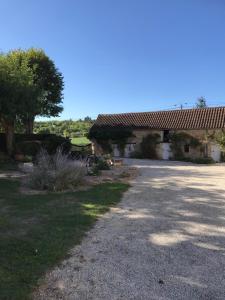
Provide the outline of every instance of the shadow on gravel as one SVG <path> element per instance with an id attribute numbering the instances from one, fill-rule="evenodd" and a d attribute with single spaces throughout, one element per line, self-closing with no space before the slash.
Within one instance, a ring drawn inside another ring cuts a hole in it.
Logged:
<path id="1" fill-rule="evenodd" d="M 129 164 L 140 169 L 140 175 L 134 180 L 131 188 L 124 194 L 123 201 L 108 214 L 103 217 L 83 242 L 80 248 L 75 248 L 70 259 L 52 273 L 43 293 L 44 297 L 37 299 L 110 300 L 126 299 L 134 300 L 225 300 L 225 294 L 225 166 L 202 166 L 186 163 L 134 160 L 126 160 Z M 81 256 L 83 261 L 78 261 Z"/>
<path id="2" fill-rule="evenodd" d="M 147 166 L 141 166 L 143 173 L 135 182 L 134 186 L 129 190 L 129 196 L 134 194 L 136 199 L 132 204 L 132 209 L 121 212 L 128 223 L 132 220 L 132 228 L 139 228 L 133 232 L 133 239 L 141 237 L 140 243 L 148 241 L 149 245 L 149 266 L 152 266 L 161 286 L 155 290 L 157 297 L 153 299 L 162 299 L 159 297 L 167 297 L 164 299 L 225 299 L 225 187 L 224 169 L 220 169 L 219 166 L 196 166 L 191 164 L 157 163 Z M 207 172 L 214 167 L 215 172 Z M 143 228 L 139 229 L 141 223 L 143 223 Z"/>

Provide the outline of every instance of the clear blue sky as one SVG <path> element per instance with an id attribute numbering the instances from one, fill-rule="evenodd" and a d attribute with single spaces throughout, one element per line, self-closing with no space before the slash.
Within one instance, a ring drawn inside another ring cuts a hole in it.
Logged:
<path id="1" fill-rule="evenodd" d="M 41 47 L 53 59 L 65 78 L 64 105 L 63 119 L 70 118 L 76 119 L 88 116 L 96 117 L 98 113 L 105 113 L 139 111 L 145 111 L 172 108 L 174 104 L 187 103 L 191 107 L 195 102 L 197 97 L 204 96 L 210 105 L 225 104 L 225 0 L 37 0 L 0 0 L 1 15 L 0 22 L 1 50 L 6 51 L 15 48 Z"/>

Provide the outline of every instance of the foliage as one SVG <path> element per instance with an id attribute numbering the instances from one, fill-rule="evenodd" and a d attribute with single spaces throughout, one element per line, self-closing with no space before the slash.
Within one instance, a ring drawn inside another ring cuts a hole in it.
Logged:
<path id="1" fill-rule="evenodd" d="M 90 169 L 88 172 L 88 175 L 91 176 L 99 176 L 101 173 L 101 169 L 100 171 L 97 165 L 98 164 L 94 164 Z"/>
<path id="2" fill-rule="evenodd" d="M 56 67 L 54 63 L 45 53 L 42 49 L 31 48 L 23 52 L 28 61 L 28 66 L 32 69 L 34 76 L 34 82 L 44 91 L 45 97 L 38 107 L 40 111 L 33 111 L 34 115 L 51 116 L 58 116 L 63 109 L 61 105 L 63 97 L 62 93 L 64 86 L 63 77 L 61 73 Z"/>
<path id="3" fill-rule="evenodd" d="M 27 105 L 22 116 L 21 120 L 25 126 L 26 130 L 26 133 L 33 133 L 33 124 L 35 116 L 58 116 L 63 109 L 61 105 L 63 97 L 62 93 L 64 84 L 62 75 L 55 66 L 54 62 L 48 57 L 42 49 L 31 48 L 27 50 L 22 50 L 20 49 L 12 51 L 12 53 L 15 57 L 19 58 L 21 62 L 24 62 L 31 72 L 33 76 L 33 81 L 37 88 L 42 91 L 42 97 L 34 96 L 27 101 Z"/>
<path id="4" fill-rule="evenodd" d="M 212 164 L 216 162 L 210 157 L 202 157 L 200 158 L 196 158 L 192 160 L 193 163 L 200 164 Z"/>
<path id="5" fill-rule="evenodd" d="M 189 162 L 197 164 L 212 164 L 216 162 L 210 157 L 205 157 L 193 158 L 187 157 L 183 157 L 178 160 L 180 161 Z"/>
<path id="6" fill-rule="evenodd" d="M 140 150 L 136 150 L 131 153 L 130 154 L 130 158 L 142 159 L 143 157 L 143 156 Z"/>
<path id="7" fill-rule="evenodd" d="M 47 151 L 49 154 L 53 154 L 55 153 L 57 148 L 60 147 L 61 147 L 62 150 L 63 148 L 63 152 L 67 153 L 70 151 L 71 147 L 71 143 L 69 139 L 59 136 L 50 134 L 48 135 L 44 135 L 44 137 L 42 141 L 42 147 L 47 150 Z"/>
<path id="8" fill-rule="evenodd" d="M 37 49 L 30 49 L 26 51 L 18 49 L 18 50 L 11 51 L 6 54 L 0 53 L 0 120 L 1 126 L 6 134 L 6 139 L 7 151 L 10 156 L 13 153 L 15 124 L 19 124 L 19 128 L 23 123 L 27 133 L 31 133 L 33 129 L 33 122 L 36 115 L 47 116 L 57 116 L 62 110 L 61 102 L 62 102 L 63 79 L 61 74 L 56 68 L 53 61 L 45 54 L 43 50 Z"/>
<path id="9" fill-rule="evenodd" d="M 41 149 L 41 143 L 38 141 L 22 141 L 24 142 L 17 143 L 15 148 L 15 152 L 18 154 L 28 155 L 33 157 L 37 155 L 37 154 Z"/>
<path id="10" fill-rule="evenodd" d="M 6 142 L 8 154 L 12 155 L 13 149 L 13 142 L 15 122 L 21 120 L 25 112 L 27 111 L 30 104 L 33 105 L 33 99 L 41 99 L 43 95 L 43 91 L 34 83 L 34 77 L 32 71 L 28 66 L 27 60 L 22 60 L 20 56 L 16 55 L 13 51 L 6 55 L 2 54 L 0 56 L 0 121 L 3 128 L 6 134 Z"/>
<path id="11" fill-rule="evenodd" d="M 216 139 L 217 145 L 218 143 L 222 150 L 225 150 L 225 132 L 220 132 L 222 133 L 218 133 L 215 137 L 215 141 Z"/>
<path id="12" fill-rule="evenodd" d="M 110 167 L 106 160 L 101 159 L 99 160 L 98 161 L 96 165 L 99 170 L 110 170 Z"/>
<path id="13" fill-rule="evenodd" d="M 184 158 L 184 154 L 183 149 L 184 145 L 188 144 L 189 146 L 193 148 L 199 147 L 201 146 L 201 142 L 196 138 L 192 136 L 185 132 L 179 132 L 177 133 L 175 132 L 170 135 L 171 146 L 170 146 L 173 153 L 173 158 L 179 160 Z"/>
<path id="14" fill-rule="evenodd" d="M 101 171 L 104 170 L 110 170 L 110 166 L 107 160 L 108 159 L 103 157 L 99 158 L 95 156 L 93 161 L 92 164 L 91 168 L 89 172 L 89 175 L 92 175 L 96 176 L 100 175 Z"/>
<path id="15" fill-rule="evenodd" d="M 88 121 L 82 120 L 73 121 L 75 120 L 54 121 L 35 121 L 34 126 L 34 133 L 39 133 L 37 134 L 44 133 L 50 133 L 66 137 L 72 138 L 76 138 L 81 137 L 79 138 L 84 138 L 88 135 L 89 130 L 93 124 L 93 120 L 90 121 L 90 117 L 86 117 L 89 118 Z"/>
<path id="16" fill-rule="evenodd" d="M 196 107 L 199 108 L 206 108 L 207 107 L 206 100 L 204 97 L 201 97 L 197 99 Z"/>
<path id="17" fill-rule="evenodd" d="M 1 209 L 0 213 L 1 227 L 0 252 L 0 283 L 1 299 L 25 300 L 32 299 L 31 294 L 38 284 L 39 279 L 43 277 L 45 273 L 66 258 L 70 249 L 81 242 L 81 240 L 101 214 L 105 213 L 109 207 L 118 203 L 128 186 L 121 183 L 105 183 L 84 191 L 30 195 L 21 194 L 19 188 L 19 182 L 0 178 L 1 202 Z"/>
<path id="18" fill-rule="evenodd" d="M 91 129 L 88 135 L 88 137 L 91 141 L 91 139 L 102 140 L 113 140 L 113 141 L 117 140 L 126 139 L 133 136 L 132 132 L 133 131 L 128 128 L 122 128 L 117 127 L 113 128 L 109 127 L 103 127 L 99 128 L 95 128 Z"/>
<path id="19" fill-rule="evenodd" d="M 95 139 L 99 145 L 101 145 L 102 148 L 105 153 L 111 153 L 112 151 L 111 143 L 109 142 L 113 141 L 116 145 L 117 144 L 121 154 L 123 157 L 124 151 L 124 149 L 128 138 L 133 137 L 132 129 L 120 127 L 122 128 L 117 127 L 113 128 L 109 127 L 102 127 L 100 128 L 91 128 L 89 132 L 88 137 L 90 140 Z"/>
<path id="20" fill-rule="evenodd" d="M 47 151 L 42 150 L 37 157 L 33 170 L 29 175 L 28 183 L 32 188 L 41 190 L 60 191 L 73 188 L 78 185 L 82 180 L 86 172 L 85 164 L 81 161 L 73 160 L 69 159 L 68 155 L 63 153 L 62 149 L 59 147 L 54 155 L 49 155 Z"/>
<path id="21" fill-rule="evenodd" d="M 142 158 L 157 159 L 157 156 L 156 145 L 159 143 L 160 135 L 156 133 L 154 134 L 150 134 L 144 137 L 143 138 L 141 143 L 140 144 L 140 150 L 142 157 Z"/>
<path id="22" fill-rule="evenodd" d="M 71 148 L 71 144 L 69 139 L 51 134 L 15 134 L 15 151 L 22 154 L 27 155 L 35 156 L 40 149 L 40 148 L 44 148 L 45 149 L 51 154 L 55 153 L 56 149 L 60 146 L 63 147 L 63 151 L 65 152 L 69 152 Z M 6 146 L 5 135 L 4 133 L 0 133 L 0 151 L 5 151 Z"/>

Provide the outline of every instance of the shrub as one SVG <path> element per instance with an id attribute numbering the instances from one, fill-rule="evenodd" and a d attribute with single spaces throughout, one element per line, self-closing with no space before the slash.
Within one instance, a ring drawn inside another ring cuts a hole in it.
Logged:
<path id="1" fill-rule="evenodd" d="M 171 134 L 169 138 L 171 142 L 171 147 L 170 145 L 173 154 L 173 158 L 176 160 L 184 160 L 185 156 L 184 154 L 183 147 L 186 145 L 190 145 L 191 148 L 195 148 L 199 147 L 201 152 L 201 146 L 202 146 L 200 141 L 196 138 L 185 132 L 175 132 Z"/>
<path id="2" fill-rule="evenodd" d="M 69 138 L 66 138 L 61 136 L 50 134 L 48 135 L 44 135 L 44 137 L 42 140 L 42 147 L 46 149 L 48 152 L 48 153 L 52 154 L 56 153 L 57 150 L 60 146 L 61 150 L 65 153 L 67 153 L 70 151 L 72 144 L 71 146 L 71 142 Z"/>
<path id="3" fill-rule="evenodd" d="M 110 166 L 108 162 L 107 161 L 107 160 L 100 158 L 102 159 L 100 159 L 96 157 L 94 162 L 93 163 L 91 168 L 90 169 L 89 175 L 96 175 L 94 176 L 100 175 L 102 170 L 110 170 Z"/>
<path id="4" fill-rule="evenodd" d="M 99 170 L 97 165 L 93 165 L 89 171 L 88 174 L 90 176 L 99 176 L 101 173 L 101 171 Z"/>
<path id="5" fill-rule="evenodd" d="M 183 157 L 179 159 L 173 159 L 171 160 L 176 160 L 180 161 L 189 162 L 197 164 L 212 164 L 216 162 L 211 158 L 209 157 L 190 158 L 191 157 Z"/>
<path id="6" fill-rule="evenodd" d="M 18 143 L 16 146 L 16 153 L 19 153 L 30 156 L 36 156 L 40 151 L 41 147 L 41 143 L 37 141 L 25 141 Z"/>
<path id="7" fill-rule="evenodd" d="M 142 153 L 139 151 L 136 150 L 131 153 L 130 154 L 130 158 L 142 159 L 143 157 Z"/>
<path id="8" fill-rule="evenodd" d="M 140 151 L 143 159 L 144 158 L 155 159 L 159 158 L 157 156 L 156 145 L 158 144 L 160 137 L 160 135 L 158 134 L 150 134 L 145 137 L 144 136 L 140 145 Z"/>
<path id="9" fill-rule="evenodd" d="M 201 158 L 196 158 L 192 160 L 193 163 L 200 164 L 212 164 L 216 162 L 211 158 L 209 157 L 203 157 Z"/>
<path id="10" fill-rule="evenodd" d="M 121 156 L 124 156 L 124 152 L 127 140 L 131 137 L 135 137 L 134 136 L 131 129 L 129 128 L 125 128 L 122 126 L 118 128 L 116 127 L 112 128 L 112 127 L 104 126 L 100 128 L 97 128 L 93 126 L 90 130 L 88 136 L 89 140 L 95 139 L 97 142 L 101 147 L 104 153 L 112 153 L 113 151 L 111 144 L 112 141 L 119 146 L 118 147 Z"/>
<path id="11" fill-rule="evenodd" d="M 50 155 L 46 150 L 42 149 L 40 153 L 37 156 L 36 163 L 34 166 L 33 171 L 30 175 L 28 180 L 28 184 L 33 188 L 43 190 L 56 191 L 60 191 L 73 188 L 79 184 L 82 180 L 86 172 L 85 164 L 81 161 L 76 161 L 69 159 L 68 155 L 63 153 L 62 148 L 58 148 L 54 155 Z"/>
<path id="12" fill-rule="evenodd" d="M 99 160 L 96 165 L 99 171 L 100 170 L 109 170 L 110 168 L 107 162 L 108 161 L 103 160 Z"/>

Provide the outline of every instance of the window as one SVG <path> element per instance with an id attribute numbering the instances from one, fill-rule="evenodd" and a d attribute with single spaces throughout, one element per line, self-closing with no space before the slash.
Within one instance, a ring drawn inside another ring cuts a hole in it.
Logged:
<path id="1" fill-rule="evenodd" d="M 169 141 L 169 134 L 170 134 L 169 130 L 164 130 L 163 133 L 163 142 L 168 143 Z"/>
<path id="2" fill-rule="evenodd" d="M 184 147 L 184 151 L 185 153 L 189 153 L 190 149 L 190 148 L 189 144 L 185 144 Z"/>

